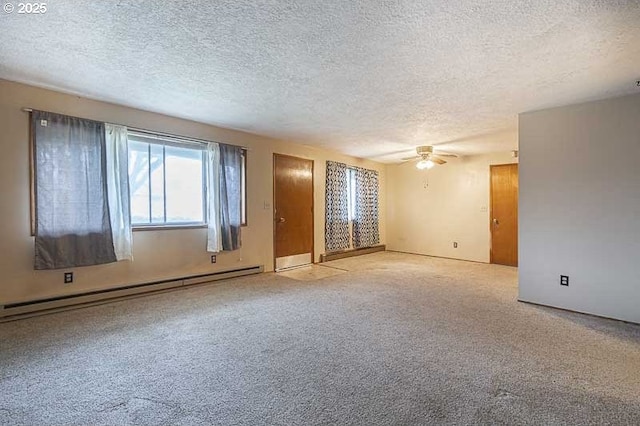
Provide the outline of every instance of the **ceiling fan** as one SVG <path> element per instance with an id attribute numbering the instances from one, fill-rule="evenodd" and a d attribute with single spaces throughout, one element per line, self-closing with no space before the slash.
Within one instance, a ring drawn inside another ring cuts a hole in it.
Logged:
<path id="1" fill-rule="evenodd" d="M 424 169 L 429 169 L 435 166 L 436 164 L 441 165 L 446 163 L 446 161 L 440 157 L 458 157 L 458 155 L 450 153 L 439 151 L 434 153 L 434 146 L 417 146 L 416 151 L 417 155 L 412 157 L 404 158 L 401 160 L 405 161 L 417 159 L 420 160 L 416 163 L 416 167 L 421 170 Z"/>

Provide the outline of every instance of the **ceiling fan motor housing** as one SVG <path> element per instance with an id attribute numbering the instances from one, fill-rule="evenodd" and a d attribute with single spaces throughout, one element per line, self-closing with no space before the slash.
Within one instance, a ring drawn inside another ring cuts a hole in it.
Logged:
<path id="1" fill-rule="evenodd" d="M 428 156 L 433 153 L 433 147 L 431 146 L 418 146 L 416 149 L 417 154 L 424 157 L 424 156 Z"/>

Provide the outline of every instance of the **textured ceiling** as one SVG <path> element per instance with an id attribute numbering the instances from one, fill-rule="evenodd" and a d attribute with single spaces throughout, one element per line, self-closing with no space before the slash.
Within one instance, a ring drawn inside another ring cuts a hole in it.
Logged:
<path id="1" fill-rule="evenodd" d="M 43 16 L 0 13 L 0 78 L 28 83 L 148 110 L 307 144 L 317 145 L 357 156 L 389 161 L 408 155 L 416 145 L 443 144 L 442 148 L 464 154 L 515 149 L 518 112 L 640 91 L 633 81 L 640 77 L 640 0 L 432 1 L 329 1 L 241 0 L 193 1 L 117 1 L 51 0 Z"/>

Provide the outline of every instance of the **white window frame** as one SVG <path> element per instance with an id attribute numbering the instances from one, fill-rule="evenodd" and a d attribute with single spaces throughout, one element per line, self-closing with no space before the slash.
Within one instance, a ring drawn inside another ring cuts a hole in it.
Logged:
<path id="1" fill-rule="evenodd" d="M 206 161 L 204 145 L 198 142 L 186 141 L 176 138 L 150 134 L 145 134 L 133 131 L 129 131 L 129 142 L 141 142 L 149 144 L 149 155 L 151 155 L 151 149 L 152 145 L 161 146 L 162 149 L 163 187 L 164 194 L 163 199 L 163 211 L 164 221 L 160 222 L 138 223 L 133 222 L 132 217 L 132 226 L 133 230 L 143 230 L 163 228 L 201 228 L 206 227 L 206 212 L 207 206 L 206 187 L 205 183 L 206 175 Z M 167 202 L 166 191 L 166 145 L 182 148 L 186 148 L 196 150 L 201 152 L 202 169 L 201 195 L 202 199 L 202 221 L 174 222 L 167 222 L 166 219 L 167 210 L 166 206 Z M 152 207 L 151 202 L 151 179 L 149 179 L 149 216 L 151 221 L 151 211 Z M 149 174 L 153 171 L 149 169 Z"/>
<path id="2" fill-rule="evenodd" d="M 208 198 L 206 190 L 207 163 L 206 158 L 206 141 L 196 140 L 153 133 L 130 130 L 129 133 L 129 142 L 136 141 L 152 144 L 163 146 L 163 163 L 162 167 L 165 167 L 164 158 L 165 146 L 169 145 L 194 149 L 195 147 L 202 152 L 202 175 L 203 221 L 199 222 L 166 222 L 166 181 L 164 182 L 165 194 L 163 198 L 165 217 L 165 221 L 156 223 L 134 223 L 132 219 L 132 231 L 141 231 L 161 229 L 182 229 L 207 228 L 207 206 Z M 241 203 L 242 225 L 247 227 L 247 150 L 243 148 L 242 152 L 241 175 Z M 163 173 L 163 180 L 166 179 L 166 173 Z M 151 196 L 148 202 L 151 203 Z"/>

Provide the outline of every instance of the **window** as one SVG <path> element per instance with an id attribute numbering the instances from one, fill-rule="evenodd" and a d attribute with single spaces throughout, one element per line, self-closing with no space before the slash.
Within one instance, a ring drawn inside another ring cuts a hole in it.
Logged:
<path id="1" fill-rule="evenodd" d="M 124 128 L 128 141 L 128 149 L 122 153 L 128 155 L 129 205 L 132 226 L 138 229 L 148 227 L 180 227 L 207 226 L 207 209 L 208 209 L 206 185 L 207 173 L 207 142 L 131 129 Z M 36 120 L 33 115 L 30 138 L 31 235 L 36 235 L 37 211 L 37 186 L 43 185 L 36 182 L 36 165 L 43 171 L 44 167 L 36 157 L 35 148 L 35 130 L 53 128 L 55 126 L 35 126 L 41 122 Z M 247 150 L 240 149 L 240 198 L 240 212 L 240 226 L 247 226 Z M 55 166 L 65 162 L 61 160 L 51 163 Z M 40 139 L 43 143 L 46 139 L 43 135 Z M 76 118 L 59 115 L 55 115 L 72 119 Z M 78 179 L 82 184 L 87 179 Z M 59 190 L 67 189 L 68 185 Z M 40 190 L 43 194 L 48 191 Z M 42 123 L 48 122 L 45 118 Z M 74 160 L 74 164 L 80 163 Z"/>
<path id="2" fill-rule="evenodd" d="M 351 167 L 339 162 L 327 161 L 325 192 L 325 249 L 327 253 L 331 253 L 354 248 L 369 247 L 379 244 L 379 237 L 378 196 L 379 190 L 378 171 L 355 167 Z"/>
<path id="3" fill-rule="evenodd" d="M 356 172 L 354 168 L 348 167 L 346 171 L 348 192 L 347 193 L 348 213 L 348 217 L 350 224 L 352 223 L 355 218 L 355 208 L 356 186 Z"/>
<path id="4" fill-rule="evenodd" d="M 348 166 L 346 170 L 347 186 L 347 201 L 348 223 L 348 229 L 349 235 L 353 235 L 353 226 L 356 215 L 356 199 L 356 170 Z M 353 249 L 354 247 L 352 238 L 349 238 L 348 249 Z"/>
<path id="5" fill-rule="evenodd" d="M 132 225 L 136 227 L 171 226 L 206 226 L 206 202 L 207 198 L 205 186 L 206 172 L 206 149 L 204 144 L 169 137 L 152 135 L 129 131 L 129 172 Z M 242 224 L 246 226 L 246 151 L 243 151 L 241 177 L 241 202 Z"/>
<path id="6" fill-rule="evenodd" d="M 246 201 L 247 152 L 242 147 L 159 134 L 114 124 L 34 110 L 30 113 L 30 129 L 31 225 L 36 247 L 35 269 L 52 269 L 100 264 L 132 259 L 132 227 L 207 227 L 207 250 L 213 252 L 238 250 L 241 246 L 241 227 L 246 225 L 247 210 Z"/>
<path id="7" fill-rule="evenodd" d="M 132 225 L 137 226 L 160 225 L 201 225 L 205 223 L 205 199 L 204 184 L 205 170 L 204 151 L 201 145 L 178 144 L 162 140 L 150 140 L 135 134 L 129 135 L 129 171 Z"/>

